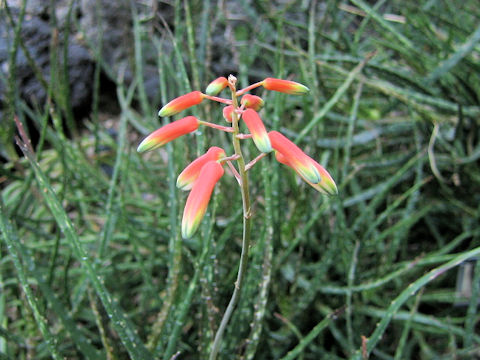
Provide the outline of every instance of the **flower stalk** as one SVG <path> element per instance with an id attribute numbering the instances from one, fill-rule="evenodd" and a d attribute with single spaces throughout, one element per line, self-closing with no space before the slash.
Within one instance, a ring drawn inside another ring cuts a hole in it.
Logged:
<path id="1" fill-rule="evenodd" d="M 199 91 L 193 91 L 172 100 L 160 109 L 159 116 L 172 116 L 200 103 L 205 99 L 225 104 L 223 111 L 223 117 L 229 125 L 225 126 L 200 120 L 193 116 L 189 116 L 173 121 L 150 134 L 138 145 L 137 152 L 144 152 L 156 149 L 177 138 L 194 132 L 201 125 L 232 134 L 233 154 L 227 155 L 224 149 L 214 146 L 190 163 L 180 174 L 177 179 L 177 188 L 189 192 L 183 214 L 181 232 L 184 239 L 193 238 L 205 214 L 215 186 L 224 174 L 224 166 L 227 165 L 238 182 L 242 198 L 243 224 L 242 247 L 237 276 L 232 295 L 218 328 L 210 351 L 209 360 L 215 360 L 219 354 L 224 333 L 239 300 L 247 269 L 251 234 L 252 214 L 247 171 L 273 151 L 277 161 L 293 169 L 303 180 L 320 193 L 334 196 L 338 191 L 334 181 L 328 172 L 318 163 L 302 151 L 297 145 L 276 130 L 268 132 L 258 112 L 264 106 L 264 101 L 260 97 L 245 93 L 262 85 L 265 90 L 277 91 L 293 95 L 302 95 L 310 90 L 302 84 L 287 80 L 268 78 L 237 91 L 235 77 L 231 74 L 228 78 L 218 77 L 208 85 L 205 94 Z M 242 151 L 241 141 L 251 139 L 260 153 L 247 164 Z M 215 96 L 228 87 L 231 92 L 231 99 Z M 240 133 L 239 121 L 244 121 L 249 133 L 245 134 Z"/>
<path id="2" fill-rule="evenodd" d="M 239 115 L 234 111 L 232 112 L 233 144 L 235 153 L 238 157 L 236 160 L 238 168 L 238 172 L 240 179 L 240 186 L 242 199 L 243 213 L 243 230 L 242 247 L 238 272 L 233 293 L 216 333 L 209 358 L 209 360 L 215 360 L 220 349 L 222 338 L 232 314 L 239 300 L 248 262 L 248 256 L 251 236 L 250 232 L 251 228 L 251 208 L 249 192 L 249 187 L 247 171 L 245 167 L 245 163 L 240 144 L 240 140 L 237 136 L 239 133 Z M 235 108 L 238 108 L 238 100 L 236 92 L 236 78 L 230 75 L 228 79 L 230 88 L 232 92 L 232 103 Z"/>

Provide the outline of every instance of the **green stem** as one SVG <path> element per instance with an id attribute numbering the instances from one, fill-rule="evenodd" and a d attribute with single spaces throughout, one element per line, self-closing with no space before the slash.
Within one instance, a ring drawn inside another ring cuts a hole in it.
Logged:
<path id="1" fill-rule="evenodd" d="M 238 172 L 240 176 L 240 185 L 242 198 L 243 212 L 243 230 L 242 247 L 239 268 L 237 278 L 232 296 L 220 324 L 216 334 L 209 358 L 211 360 L 215 360 L 219 351 L 224 332 L 232 314 L 239 300 L 248 262 L 248 255 L 250 243 L 251 211 L 247 172 L 245 168 L 245 161 L 241 150 L 240 139 L 235 136 L 239 134 L 239 118 L 235 110 L 232 114 L 232 125 L 233 131 L 232 138 L 235 155 L 239 156 L 237 160 Z M 235 89 L 235 81 L 233 77 L 229 77 L 230 87 L 232 91 L 232 102 L 235 108 L 238 108 L 238 101 Z"/>

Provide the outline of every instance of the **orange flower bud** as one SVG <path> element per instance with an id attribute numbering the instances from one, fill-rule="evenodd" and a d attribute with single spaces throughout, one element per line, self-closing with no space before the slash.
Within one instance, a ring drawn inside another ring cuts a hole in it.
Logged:
<path id="1" fill-rule="evenodd" d="M 262 121 L 260 117 L 256 111 L 252 109 L 247 109 L 242 113 L 242 118 L 246 125 L 252 135 L 253 140 L 257 148 L 262 152 L 267 153 L 272 151 L 272 148 L 268 134 Z"/>
<path id="2" fill-rule="evenodd" d="M 222 165 L 215 161 L 208 161 L 202 168 L 197 180 L 194 182 L 193 187 L 188 197 L 184 210 L 182 221 L 182 234 L 183 238 L 187 239 L 192 237 L 199 226 L 204 216 L 215 185 L 224 173 Z"/>
<path id="3" fill-rule="evenodd" d="M 284 156 L 292 168 L 308 181 L 312 183 L 317 183 L 321 181 L 321 177 L 311 158 L 308 156 L 290 140 L 280 133 L 276 131 L 270 131 L 269 136 L 272 147 Z"/>
<path id="4" fill-rule="evenodd" d="M 216 95 L 222 91 L 228 84 L 228 80 L 224 77 L 218 77 L 218 78 L 212 81 L 207 87 L 205 92 L 209 95 Z"/>
<path id="5" fill-rule="evenodd" d="M 296 95 L 300 95 L 309 92 L 309 88 L 299 83 L 287 80 L 271 78 L 267 78 L 262 81 L 264 89 L 270 90 Z"/>
<path id="6" fill-rule="evenodd" d="M 264 102 L 263 99 L 257 96 L 249 94 L 245 94 L 242 98 L 241 100 L 241 104 L 245 106 L 246 108 L 250 108 L 256 111 L 258 111 L 264 106 Z"/>
<path id="7" fill-rule="evenodd" d="M 314 165 L 321 176 L 321 180 L 317 183 L 313 183 L 309 181 L 301 174 L 295 170 L 293 166 L 291 166 L 286 156 L 285 156 L 279 152 L 275 152 L 275 154 L 277 161 L 294 169 L 297 173 L 306 182 L 315 189 L 321 193 L 328 195 L 338 195 L 338 190 L 334 180 L 324 167 L 323 167 L 318 163 L 315 160 L 311 159 L 311 161 Z"/>
<path id="8" fill-rule="evenodd" d="M 183 190 L 190 190 L 197 179 L 203 166 L 210 161 L 217 161 L 222 158 L 226 157 L 226 153 L 222 148 L 214 146 L 209 149 L 205 154 L 199 157 L 189 164 L 180 174 L 177 179 L 177 187 Z"/>
<path id="9" fill-rule="evenodd" d="M 227 122 L 232 122 L 232 113 L 234 110 L 234 106 L 232 105 L 230 105 L 223 108 L 223 116 Z"/>
<path id="10" fill-rule="evenodd" d="M 168 124 L 158 129 L 146 137 L 139 145 L 137 149 L 138 152 L 144 152 L 152 150 L 162 146 L 167 143 L 181 136 L 197 130 L 199 125 L 199 122 L 197 118 L 193 116 L 189 116 Z"/>
<path id="11" fill-rule="evenodd" d="M 190 107 L 198 104 L 202 102 L 204 95 L 199 91 L 194 91 L 181 96 L 174 99 L 161 108 L 158 115 L 163 117 L 167 116 L 171 116 L 176 114 Z"/>

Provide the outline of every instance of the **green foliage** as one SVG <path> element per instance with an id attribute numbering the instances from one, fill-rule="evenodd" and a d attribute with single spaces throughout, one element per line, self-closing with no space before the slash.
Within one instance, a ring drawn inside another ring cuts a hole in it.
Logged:
<path id="1" fill-rule="evenodd" d="M 206 128 L 141 157 L 134 151 L 142 137 L 161 125 L 155 114 L 164 103 L 186 91 L 201 90 L 222 71 L 234 71 L 240 87 L 270 76 L 298 81 L 312 89 L 308 96 L 294 97 L 274 92 L 262 94 L 266 105 L 260 113 L 268 128 L 282 131 L 328 169 L 339 187 L 339 197 L 323 197 L 270 156 L 249 170 L 254 214 L 249 267 L 240 301 L 224 337 L 220 359 L 362 359 L 364 354 L 383 359 L 439 359 L 472 358 L 479 348 L 478 321 L 480 234 L 480 141 L 480 76 L 480 11 L 475 1 L 464 1 L 461 7 L 450 1 L 328 1 L 224 2 L 225 9 L 210 1 L 176 1 L 164 6 L 173 16 L 165 23 L 144 4 L 132 8 L 131 78 L 127 81 L 103 63 L 101 49 L 87 42 L 97 62 L 91 119 L 75 119 L 68 98 L 66 72 L 55 57 L 59 49 L 52 48 L 51 60 L 60 72 L 55 84 L 41 79 L 50 98 L 43 108 L 20 99 L 14 79 L 15 65 L 8 79 L 1 78 L 6 97 L 0 148 L 5 161 L 0 174 L 0 358 L 137 359 L 206 358 L 236 278 L 241 242 L 241 199 L 234 177 L 223 177 L 199 232 L 192 240 L 181 240 L 179 223 L 186 195 L 175 188 L 176 177 L 185 165 L 214 143 L 233 153 L 228 137 Z M 207 121 L 223 123 L 221 105 L 206 101 L 187 112 Z M 19 157 L 13 150 L 14 114 L 36 140 L 31 148 L 23 143 Z M 148 99 L 143 70 L 154 65 L 160 76 L 157 99 Z M 104 72 L 110 77 L 118 114 L 102 108 Z M 19 22 L 10 54 L 11 64 L 18 49 L 23 48 Z M 16 21 L 4 6 L 0 12 L 8 21 Z"/>

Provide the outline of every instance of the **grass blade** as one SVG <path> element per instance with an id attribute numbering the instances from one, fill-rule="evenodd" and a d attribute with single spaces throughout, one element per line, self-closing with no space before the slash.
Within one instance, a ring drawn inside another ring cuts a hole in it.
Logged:
<path id="1" fill-rule="evenodd" d="M 15 266 L 20 283 L 26 296 L 27 301 L 33 313 L 35 320 L 40 331 L 53 358 L 56 359 L 63 359 L 63 356 L 60 354 L 55 336 L 50 332 L 48 323 L 41 311 L 41 306 L 37 298 L 30 287 L 25 269 L 15 248 L 15 242 L 18 242 L 18 237 L 15 236 L 13 226 L 7 217 L 6 210 L 4 207 L 3 202 L 0 197 L 0 228 L 2 231 L 3 238 L 10 252 L 13 262 Z"/>
<path id="2" fill-rule="evenodd" d="M 295 140 L 296 143 L 300 142 L 312 129 L 333 107 L 345 93 L 348 89 L 357 76 L 361 71 L 365 65 L 376 53 L 371 53 L 359 64 L 350 72 L 345 80 L 342 85 L 338 88 L 334 94 L 329 100 L 322 108 L 305 127 L 304 127 Z"/>
<path id="3" fill-rule="evenodd" d="M 402 291 L 400 295 L 393 300 L 385 312 L 381 320 L 377 325 L 375 330 L 368 339 L 367 344 L 367 354 L 371 353 L 378 343 L 395 314 L 411 296 L 415 295 L 419 290 L 434 280 L 440 275 L 457 266 L 465 261 L 480 255 L 480 246 L 469 251 L 460 254 L 443 265 L 433 269 L 412 283 L 405 289 Z M 350 358 L 353 360 L 362 360 L 361 349 L 355 355 Z"/>
<path id="4" fill-rule="evenodd" d="M 102 282 L 100 276 L 78 238 L 74 226 L 60 203 L 46 176 L 25 143 L 18 142 L 18 144 L 29 162 L 35 174 L 42 195 L 57 223 L 67 240 L 75 256 L 80 263 L 88 279 L 94 287 L 97 294 L 101 300 L 109 317 L 111 318 L 113 326 L 125 347 L 133 359 L 151 359 L 152 357 L 139 338 L 136 331 L 124 312 L 115 301 Z"/>

